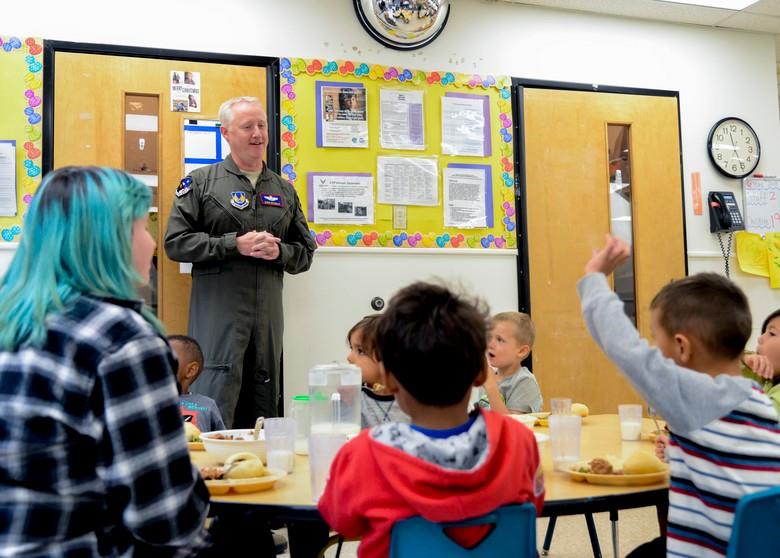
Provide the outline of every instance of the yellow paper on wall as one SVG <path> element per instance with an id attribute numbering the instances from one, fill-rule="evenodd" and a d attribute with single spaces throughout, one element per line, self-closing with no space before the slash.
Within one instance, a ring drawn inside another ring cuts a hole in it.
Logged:
<path id="1" fill-rule="evenodd" d="M 768 267 L 770 283 L 770 287 L 775 289 L 780 288 L 780 233 L 766 233 L 766 244 L 768 251 Z"/>
<path id="2" fill-rule="evenodd" d="M 736 244 L 736 254 L 740 269 L 746 273 L 767 277 L 769 277 L 770 273 L 768 267 L 767 242 L 758 234 L 740 231 L 735 234 Z"/>

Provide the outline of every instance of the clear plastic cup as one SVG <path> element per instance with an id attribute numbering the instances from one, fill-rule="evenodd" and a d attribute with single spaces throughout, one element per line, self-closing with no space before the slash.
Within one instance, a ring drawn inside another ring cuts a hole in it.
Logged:
<path id="1" fill-rule="evenodd" d="M 557 470 L 566 470 L 580 459 L 581 416 L 573 415 L 556 414 L 549 417 L 549 428 L 551 445 L 554 467 Z"/>
<path id="2" fill-rule="evenodd" d="M 572 400 L 569 398 L 551 398 L 551 413 L 554 415 L 570 415 L 571 413 Z"/>
<path id="3" fill-rule="evenodd" d="M 267 465 L 269 469 L 273 469 L 282 470 L 288 473 L 292 473 L 294 466 L 295 445 L 296 431 L 296 420 L 292 418 L 267 418 L 264 423 L 266 451 L 267 457 Z"/>
<path id="4" fill-rule="evenodd" d="M 309 438 L 309 455 L 310 475 L 312 498 L 316 503 L 324 490 L 329 474 L 332 462 L 339 450 L 346 443 L 347 439 L 346 434 L 340 433 L 312 433 Z"/>
<path id="5" fill-rule="evenodd" d="M 620 421 L 621 439 L 625 441 L 634 441 L 640 439 L 642 427 L 642 405 L 636 404 L 621 404 L 618 407 Z"/>
<path id="6" fill-rule="evenodd" d="M 310 429 L 310 395 L 295 395 L 292 399 L 288 415 L 296 420 L 296 429 L 295 452 L 300 455 L 308 455 L 308 440 Z"/>

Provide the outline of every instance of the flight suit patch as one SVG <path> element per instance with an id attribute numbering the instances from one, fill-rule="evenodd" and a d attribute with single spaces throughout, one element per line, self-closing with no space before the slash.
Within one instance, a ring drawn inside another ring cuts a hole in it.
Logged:
<path id="1" fill-rule="evenodd" d="M 177 197 L 181 197 L 191 191 L 192 187 L 192 181 L 191 177 L 187 177 L 182 179 L 179 185 L 176 189 L 175 193 Z"/>
<path id="2" fill-rule="evenodd" d="M 241 210 L 249 206 L 249 201 L 247 197 L 245 192 L 241 191 L 235 191 L 230 193 L 230 201 L 231 205 Z"/>
<path id="3" fill-rule="evenodd" d="M 260 193 L 259 196 L 260 204 L 266 206 L 283 207 L 282 196 L 278 195 L 264 193 Z"/>

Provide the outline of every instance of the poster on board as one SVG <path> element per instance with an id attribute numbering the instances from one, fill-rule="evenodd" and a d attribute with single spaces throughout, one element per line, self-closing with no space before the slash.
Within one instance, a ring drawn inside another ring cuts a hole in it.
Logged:
<path id="1" fill-rule="evenodd" d="M 201 93 L 200 72 L 196 72 L 177 70 L 170 71 L 170 87 L 171 111 L 176 112 L 200 112 L 201 98 Z"/>
<path id="2" fill-rule="evenodd" d="M 358 83 L 347 83 L 318 81 L 316 85 L 317 121 L 317 147 L 368 148 L 368 134 L 367 95 L 365 86 Z"/>
<path id="3" fill-rule="evenodd" d="M 310 202 L 309 220 L 318 223 L 343 224 L 374 224 L 374 214 L 373 176 L 369 173 L 359 173 L 313 172 L 308 175 L 309 185 L 308 198 Z"/>

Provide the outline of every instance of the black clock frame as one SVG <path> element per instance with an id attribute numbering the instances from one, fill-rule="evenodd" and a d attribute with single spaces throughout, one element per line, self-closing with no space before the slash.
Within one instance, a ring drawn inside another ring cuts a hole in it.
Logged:
<path id="1" fill-rule="evenodd" d="M 721 119 L 713 125 L 709 132 L 707 142 L 707 150 L 709 158 L 712 163 L 719 172 L 729 178 L 740 179 L 750 175 L 758 166 L 761 155 L 761 147 L 758 135 L 753 127 L 742 118 L 734 116 L 729 116 Z M 736 120 L 744 124 L 754 135 L 758 151 L 754 165 L 748 171 L 743 174 L 733 174 L 728 172 L 719 165 L 713 156 L 712 149 L 712 139 L 715 132 L 722 124 L 729 120 Z"/>

